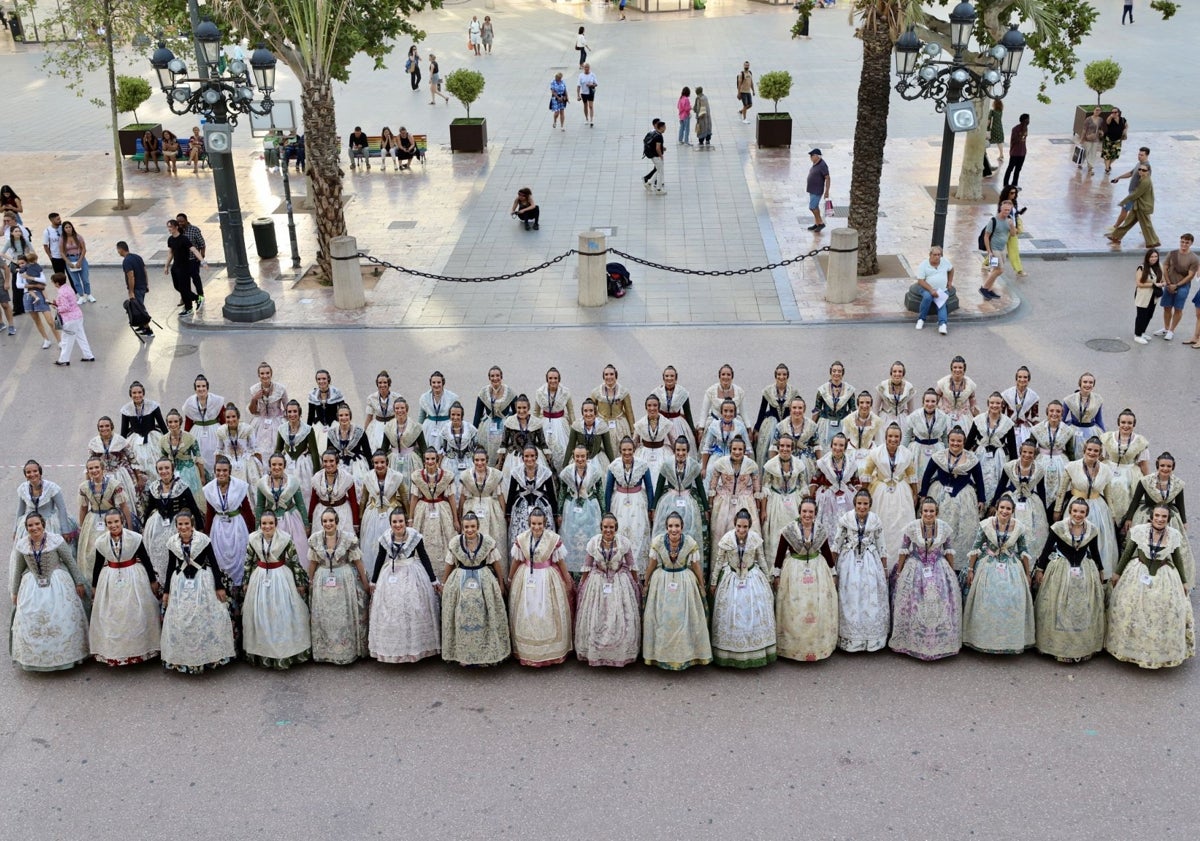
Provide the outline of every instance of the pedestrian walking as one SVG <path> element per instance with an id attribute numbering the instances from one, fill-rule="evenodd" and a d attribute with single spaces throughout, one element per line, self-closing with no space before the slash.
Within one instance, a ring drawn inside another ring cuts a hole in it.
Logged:
<path id="1" fill-rule="evenodd" d="M 1003 123 L 1003 102 L 999 99 L 993 99 L 991 108 L 988 114 L 987 125 L 989 143 L 996 146 L 999 154 L 998 159 L 999 164 L 1004 162 L 1004 145 L 1005 137 Z"/>
<path id="2" fill-rule="evenodd" d="M 442 80 L 440 74 L 440 68 L 435 55 L 431 53 L 429 54 L 430 92 L 431 99 L 429 104 L 435 105 L 437 96 L 441 96 L 448 105 L 449 98 L 441 90 Z"/>
<path id="3" fill-rule="evenodd" d="M 35 252 L 31 250 L 18 260 L 18 269 L 24 280 L 24 309 L 29 314 L 43 339 L 42 349 L 48 349 L 51 345 L 51 335 L 56 343 L 61 337 L 53 323 L 53 319 L 49 316 L 50 308 L 45 295 L 46 286 L 45 277 Z"/>
<path id="4" fill-rule="evenodd" d="M 1102 142 L 1101 156 L 1105 164 L 1105 172 L 1110 174 L 1112 163 L 1120 157 L 1122 148 L 1122 143 L 1127 137 L 1128 124 L 1119 109 L 1114 108 L 1105 120 L 1104 131 Z"/>
<path id="5" fill-rule="evenodd" d="M 1163 293 L 1164 285 L 1164 270 L 1160 260 L 1160 255 L 1158 249 L 1149 249 L 1146 253 L 1143 261 L 1135 271 L 1135 288 L 1134 301 L 1136 309 L 1134 332 L 1134 341 L 1140 344 L 1148 344 L 1145 332 L 1153 316 L 1157 300 Z M 1196 333 L 1200 337 L 1200 322 Z M 1184 344 L 1195 344 L 1195 338 L 1190 342 Z"/>
<path id="6" fill-rule="evenodd" d="M 736 81 L 738 99 L 741 103 L 740 116 L 743 124 L 749 124 L 748 113 L 753 103 L 753 97 L 756 92 L 753 75 L 750 69 L 750 63 L 745 60 L 742 71 L 738 75 Z"/>
<path id="7" fill-rule="evenodd" d="M 826 227 L 822 214 L 821 207 L 822 198 L 829 200 L 831 179 L 828 165 L 823 159 L 820 148 L 812 148 L 809 153 L 812 165 L 808 174 L 806 187 L 809 198 L 809 208 L 815 220 L 813 225 L 808 227 L 808 231 L 819 232 Z"/>
<path id="8" fill-rule="evenodd" d="M 1144 146 L 1139 148 L 1137 156 L 1137 164 L 1129 171 L 1112 179 L 1110 183 L 1115 184 L 1124 179 L 1130 179 L 1128 191 L 1131 194 L 1139 184 L 1141 177 L 1141 167 L 1152 174 L 1152 167 L 1148 161 L 1150 149 Z M 1119 225 L 1123 223 L 1132 207 L 1132 203 L 1127 199 L 1120 204 L 1120 211 L 1117 219 L 1113 226 L 1106 231 L 1104 235 L 1109 235 Z"/>
<path id="9" fill-rule="evenodd" d="M 1014 126 L 1010 134 L 1009 145 L 1009 163 L 1006 169 L 1003 182 L 1005 186 L 1018 184 L 1021 170 L 1025 160 L 1027 149 L 1026 145 L 1028 134 L 1030 116 L 1028 113 L 1020 115 L 1018 124 Z"/>
<path id="10" fill-rule="evenodd" d="M 492 46 L 494 39 L 494 26 L 491 17 L 486 14 L 481 26 L 481 35 L 482 45 L 485 53 L 489 55 L 492 53 Z"/>
<path id="11" fill-rule="evenodd" d="M 18 261 L 21 256 L 36 249 L 30 229 L 19 222 L 17 214 L 12 211 L 4 211 L 4 231 L 0 248 L 0 254 L 7 265 L 6 269 L 9 279 L 8 283 L 13 301 L 13 311 L 15 315 L 24 315 L 24 308 L 22 287 L 18 285 Z"/>
<path id="12" fill-rule="evenodd" d="M 79 303 L 93 303 L 97 301 L 91 293 L 90 275 L 89 266 L 86 259 L 87 247 L 85 240 L 76 230 L 72 222 L 64 221 L 61 226 L 62 236 L 62 251 L 67 263 L 67 274 L 75 291 L 79 298 Z"/>
<path id="13" fill-rule="evenodd" d="M 59 213 L 53 212 L 48 215 L 49 224 L 43 234 L 43 249 L 51 263 L 53 271 L 66 273 L 67 269 L 66 261 L 63 255 L 62 248 L 63 235 L 61 218 Z"/>
<path id="14" fill-rule="evenodd" d="M 709 103 L 702 86 L 697 85 L 692 110 L 696 120 L 696 131 L 699 146 L 711 148 L 712 121 Z"/>
<path id="15" fill-rule="evenodd" d="M 983 238 L 989 272 L 979 291 L 986 300 L 993 300 L 1001 296 L 992 290 L 995 282 L 1003 273 L 1007 251 L 1007 244 L 1010 237 L 1017 236 L 1012 214 L 1012 202 L 1004 199 L 993 217 L 983 229 Z"/>
<path id="16" fill-rule="evenodd" d="M 167 242 L 168 254 L 163 274 L 170 274 L 173 286 L 180 296 L 180 305 L 183 309 L 182 315 L 190 315 L 196 299 L 192 292 L 190 280 L 190 261 L 199 252 L 181 231 L 177 220 L 167 220 L 168 238 Z"/>
<path id="17" fill-rule="evenodd" d="M 587 40 L 585 34 L 585 26 L 579 26 L 578 31 L 575 48 L 579 53 L 579 67 L 582 68 L 585 66 L 587 57 Z"/>
<path id="18" fill-rule="evenodd" d="M 53 304 L 62 323 L 60 343 L 60 356 L 54 365 L 62 367 L 69 366 L 74 345 L 78 342 L 83 362 L 94 362 L 95 358 L 84 330 L 83 317 L 76 294 L 71 286 L 67 284 L 67 276 L 63 273 L 56 272 L 50 278 L 56 289 L 57 296 Z"/>
<path id="19" fill-rule="evenodd" d="M 148 290 L 148 276 L 143 258 L 139 255 L 131 253 L 127 242 L 119 241 L 116 245 L 117 252 L 122 259 L 122 272 L 125 279 L 129 298 L 135 299 L 142 305 Z"/>
<path id="20" fill-rule="evenodd" d="M 410 76 L 410 82 L 411 88 L 414 92 L 419 90 L 420 85 L 422 78 L 422 74 L 420 66 L 421 59 L 416 45 L 415 44 L 410 47 L 406 61 L 405 68 Z"/>
<path id="21" fill-rule="evenodd" d="M 1200 256 L 1192 252 L 1194 237 L 1189 232 L 1180 236 L 1180 248 L 1168 254 L 1164 262 L 1165 280 L 1165 290 L 1160 301 L 1163 312 L 1163 326 L 1153 334 L 1169 341 L 1174 338 L 1174 331 L 1182 317 L 1183 309 L 1188 299 L 1192 281 L 1200 268 Z"/>
<path id="22" fill-rule="evenodd" d="M 481 55 L 482 39 L 482 26 L 477 15 L 473 16 L 468 28 L 469 46 L 477 57 Z"/>
<path id="23" fill-rule="evenodd" d="M 1087 167 L 1087 172 L 1089 176 L 1093 174 L 1095 165 L 1100 156 L 1101 150 L 1101 140 L 1105 132 L 1105 119 L 1102 114 L 1100 106 L 1096 106 L 1090 116 L 1085 119 L 1081 135 L 1081 140 L 1084 152 L 1084 158 L 1078 163 L 1078 168 L 1082 168 L 1086 161 Z"/>
<path id="24" fill-rule="evenodd" d="M 585 123 L 594 128 L 594 102 L 596 89 L 598 85 L 598 80 L 591 70 L 590 63 L 584 63 L 577 84 L 577 100 L 582 102 Z"/>
<path id="25" fill-rule="evenodd" d="M 948 315 L 947 305 L 949 293 L 953 286 L 954 268 L 950 261 L 943 257 L 943 250 L 941 246 L 932 246 L 927 259 L 921 263 L 917 270 L 917 283 L 923 289 L 919 315 L 915 325 L 917 330 L 922 330 L 931 307 L 936 307 L 939 333 L 946 336 L 948 329 L 947 325 Z"/>
<path id="26" fill-rule="evenodd" d="M 2 311 L 7 327 L 7 335 L 15 335 L 16 329 L 11 296 L 9 292 L 7 283 L 0 283 L 0 311 Z"/>
<path id="27" fill-rule="evenodd" d="M 1158 247 L 1160 244 L 1151 219 L 1154 209 L 1154 189 L 1148 165 L 1139 164 L 1138 173 L 1141 177 L 1136 188 L 1128 196 L 1125 202 L 1133 206 L 1123 222 L 1117 225 L 1108 237 L 1110 243 L 1119 245 L 1122 239 L 1136 223 L 1140 226 L 1147 248 Z"/>
<path id="28" fill-rule="evenodd" d="M 565 116 L 568 99 L 566 86 L 563 80 L 563 74 L 558 71 L 550 84 L 550 95 L 549 108 L 552 113 L 552 129 L 557 126 L 565 132 Z"/>
<path id="29" fill-rule="evenodd" d="M 692 113 L 691 91 L 689 87 L 685 86 L 681 91 L 681 95 L 677 103 L 677 107 L 679 122 L 678 143 L 681 145 L 691 145 L 690 138 L 690 128 Z"/>
<path id="30" fill-rule="evenodd" d="M 206 243 L 201 231 L 198 227 L 190 223 L 185 213 L 176 213 L 176 219 L 180 232 L 184 235 L 195 249 L 188 262 L 189 277 L 195 290 L 196 306 L 202 306 L 204 302 L 204 292 L 201 277 L 201 268 L 207 268 L 206 255 Z"/>
<path id="31" fill-rule="evenodd" d="M 1133 0 L 1123 0 L 1123 13 L 1121 23 L 1124 27 L 1126 18 L 1128 18 L 1130 24 L 1134 24 L 1133 11 Z"/>
<path id="32" fill-rule="evenodd" d="M 663 169 L 664 145 L 663 131 L 666 124 L 660 118 L 655 118 L 652 122 L 652 129 L 644 138 L 644 146 L 643 155 L 651 160 L 653 165 L 652 170 L 643 177 L 644 186 L 647 192 L 655 192 L 662 195 L 666 192 L 665 181 L 665 174 Z"/>
<path id="33" fill-rule="evenodd" d="M 1020 255 L 1019 237 L 1024 230 L 1022 216 L 1028 210 L 1027 206 L 1018 209 L 1019 186 L 1010 185 L 1002 189 L 1000 201 L 1009 200 L 1013 206 L 1010 215 L 1013 222 L 1016 235 L 1009 238 L 1006 250 L 1008 260 L 1018 277 L 1028 277 L 1027 272 L 1024 271 Z"/>

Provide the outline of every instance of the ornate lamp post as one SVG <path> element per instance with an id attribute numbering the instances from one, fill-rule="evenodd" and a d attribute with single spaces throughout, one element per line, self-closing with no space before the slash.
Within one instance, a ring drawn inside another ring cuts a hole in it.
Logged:
<path id="1" fill-rule="evenodd" d="M 972 131 L 977 125 L 973 101 L 982 98 L 1002 99 L 1008 93 L 1012 79 L 1017 73 L 1026 42 L 1016 25 L 1012 25 L 999 44 L 993 46 L 979 62 L 969 63 L 963 58 L 977 17 L 974 7 L 964 0 L 950 13 L 952 60 L 938 60 L 942 48 L 934 43 L 922 43 L 910 26 L 895 43 L 896 91 L 906 100 L 926 99 L 932 101 L 937 112 L 946 114 L 942 145 L 932 238 L 932 245 L 943 246 L 948 208 L 950 172 L 953 158 L 955 132 Z"/>
<path id="2" fill-rule="evenodd" d="M 274 89 L 276 57 L 261 45 L 251 55 L 249 64 L 235 58 L 222 74 L 217 68 L 221 57 L 221 33 L 212 21 L 206 20 L 193 27 L 197 60 L 202 61 L 197 78 L 189 77 L 186 64 L 161 42 L 150 60 L 172 112 L 179 115 L 193 113 L 205 116 L 205 146 L 212 169 L 226 263 L 235 281 L 234 289 L 224 302 L 222 313 L 227 320 L 238 322 L 256 322 L 274 315 L 275 306 L 269 294 L 258 286 L 250 274 L 240 205 L 232 158 L 232 129 L 241 114 L 267 114 L 272 107 L 271 93 Z M 263 92 L 261 103 L 253 102 L 255 86 Z"/>

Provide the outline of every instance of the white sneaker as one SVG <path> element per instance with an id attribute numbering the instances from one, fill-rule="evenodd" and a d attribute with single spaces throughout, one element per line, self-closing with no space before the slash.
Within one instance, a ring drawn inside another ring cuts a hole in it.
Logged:
<path id="1" fill-rule="evenodd" d="M 1140 344 L 1145 345 L 1149 343 L 1147 339 L 1143 336 L 1135 336 L 1134 339 L 1135 342 Z"/>
<path id="2" fill-rule="evenodd" d="M 647 192 L 651 192 L 653 188 L 649 181 L 644 181 L 643 183 L 645 188 Z"/>
<path id="3" fill-rule="evenodd" d="M 750 121 L 747 119 L 743 119 L 742 122 L 744 124 L 750 124 Z"/>
<path id="4" fill-rule="evenodd" d="M 1163 336 L 1164 340 L 1169 341 L 1173 340 L 1174 336 L 1173 331 L 1167 330 Z"/>
<path id="5" fill-rule="evenodd" d="M 42 345 L 42 349 L 48 349 L 52 346 L 50 340 L 44 340 Z"/>
<path id="6" fill-rule="evenodd" d="M 655 190 L 656 194 L 658 194 L 663 195 L 667 193 L 667 191 L 665 187 L 660 187 Z"/>
<path id="7" fill-rule="evenodd" d="M 1158 337 L 1163 337 L 1167 335 L 1168 331 L 1164 328 L 1160 328 L 1153 333 L 1153 336 Z"/>
<path id="8" fill-rule="evenodd" d="M 939 334 L 944 335 L 948 334 L 947 324 L 940 324 L 938 328 Z"/>
<path id="9" fill-rule="evenodd" d="M 915 327 L 916 330 L 922 330 L 924 326 L 924 320 L 919 318 L 916 322 Z"/>
<path id="10" fill-rule="evenodd" d="M 87 298 L 87 299 L 89 303 L 95 303 L 96 299 L 93 295 L 89 294 L 88 293 Z"/>

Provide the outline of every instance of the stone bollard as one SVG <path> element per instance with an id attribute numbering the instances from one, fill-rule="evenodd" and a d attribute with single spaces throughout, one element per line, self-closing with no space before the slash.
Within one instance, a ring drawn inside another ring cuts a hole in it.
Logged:
<path id="1" fill-rule="evenodd" d="M 846 227 L 833 230 L 831 236 L 831 249 L 826 274 L 826 286 L 825 301 L 832 303 L 849 303 L 854 301 L 857 295 L 857 255 L 859 234 L 856 229 Z"/>
<path id="2" fill-rule="evenodd" d="M 607 301 L 607 258 L 606 235 L 596 231 L 589 231 L 579 234 L 578 293 L 578 304 L 584 307 L 596 307 L 605 305 Z"/>
<path id="3" fill-rule="evenodd" d="M 351 236 L 338 236 L 330 240 L 330 252 L 332 259 L 332 282 L 334 289 L 334 303 L 336 308 L 341 310 L 363 308 L 366 304 L 359 260 L 356 256 L 358 251 L 355 238 Z"/>

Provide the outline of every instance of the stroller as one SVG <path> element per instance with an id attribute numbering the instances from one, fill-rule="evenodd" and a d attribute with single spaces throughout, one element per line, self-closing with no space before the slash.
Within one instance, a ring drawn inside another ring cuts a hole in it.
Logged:
<path id="1" fill-rule="evenodd" d="M 607 281 L 607 293 L 609 297 L 620 298 L 624 297 L 628 288 L 632 285 L 631 275 L 623 264 L 615 262 L 606 263 Z"/>
<path id="2" fill-rule="evenodd" d="M 162 327 L 158 322 L 153 320 L 145 306 L 135 298 L 130 298 L 123 302 L 123 306 L 126 312 L 130 328 L 138 338 L 140 343 L 145 344 L 144 336 L 154 337 L 154 333 L 150 330 L 149 326 L 152 322 L 161 329 Z"/>

